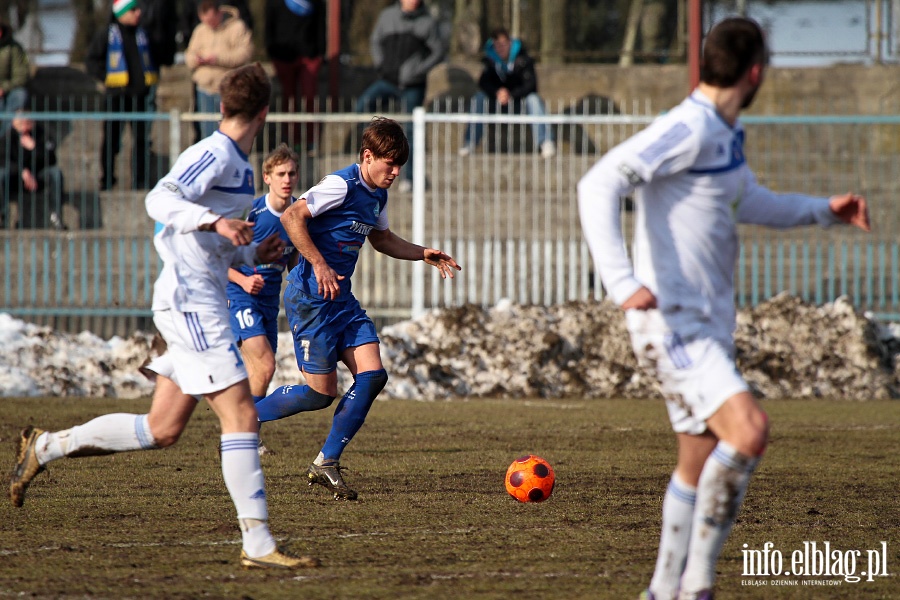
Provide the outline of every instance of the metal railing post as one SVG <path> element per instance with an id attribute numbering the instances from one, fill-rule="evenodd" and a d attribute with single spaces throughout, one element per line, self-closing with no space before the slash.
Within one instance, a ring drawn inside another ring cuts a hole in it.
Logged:
<path id="1" fill-rule="evenodd" d="M 412 228 L 412 241 L 417 244 L 427 246 L 424 239 L 424 222 L 426 177 L 425 172 L 425 109 L 417 106 L 413 111 L 413 146 L 412 167 L 413 171 Z M 412 318 L 419 318 L 425 311 L 424 262 L 418 261 L 413 264 L 412 275 Z"/>
<path id="2" fill-rule="evenodd" d="M 173 168 L 176 161 L 181 151 L 181 112 L 176 108 L 169 110 L 169 169 Z"/>

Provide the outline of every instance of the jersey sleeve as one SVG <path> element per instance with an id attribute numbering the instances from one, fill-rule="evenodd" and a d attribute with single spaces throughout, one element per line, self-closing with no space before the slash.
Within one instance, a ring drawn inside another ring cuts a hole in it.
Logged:
<path id="1" fill-rule="evenodd" d="M 792 193 L 777 193 L 759 184 L 751 171 L 747 169 L 743 185 L 743 190 L 737 212 L 737 220 L 742 223 L 761 225 L 776 228 L 784 228 L 803 225 L 819 224 L 825 227 L 842 222 L 831 210 L 828 198 Z"/>
<path id="2" fill-rule="evenodd" d="M 311 188 L 304 194 L 300 197 L 305 198 L 307 206 L 312 216 L 315 217 L 327 211 L 335 208 L 341 206 L 345 199 L 348 191 L 348 186 L 346 181 L 339 176 L 331 174 L 326 176 L 317 184 Z"/>
<path id="3" fill-rule="evenodd" d="M 179 233 L 188 233 L 196 230 L 201 226 L 214 222 L 220 216 L 211 212 L 208 207 L 197 203 L 207 190 L 215 186 L 224 171 L 226 161 L 206 148 L 196 153 L 183 156 L 169 173 L 159 181 L 147 196 L 145 202 L 148 215 L 156 221 L 172 228 Z"/>
<path id="4" fill-rule="evenodd" d="M 620 200 L 639 186 L 658 178 L 668 176 L 688 169 L 698 155 L 700 148 L 697 132 L 685 123 L 674 118 L 662 117 L 642 131 L 611 150 L 585 174 L 578 184 L 579 214 L 585 239 L 590 249 L 596 270 L 605 288 L 615 302 L 621 305 L 643 286 L 635 277 L 632 263 L 628 253 L 621 225 Z"/>
<path id="5" fill-rule="evenodd" d="M 621 224 L 620 206 L 622 197 L 633 190 L 634 181 L 619 168 L 620 163 L 613 150 L 591 168 L 579 182 L 577 187 L 579 214 L 585 240 L 590 250 L 596 271 L 607 291 L 615 302 L 621 305 L 643 285 L 634 277 L 633 267 L 627 251 Z"/>
<path id="6" fill-rule="evenodd" d="M 387 205 L 386 203 L 380 211 L 375 225 L 375 229 L 382 231 L 389 229 L 389 222 L 387 214 Z"/>

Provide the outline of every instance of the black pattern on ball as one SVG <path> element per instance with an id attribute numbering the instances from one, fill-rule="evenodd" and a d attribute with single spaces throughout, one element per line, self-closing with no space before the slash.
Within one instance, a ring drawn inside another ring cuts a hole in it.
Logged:
<path id="1" fill-rule="evenodd" d="M 514 498 L 520 502 L 533 503 L 543 502 L 549 498 L 553 492 L 555 485 L 555 474 L 551 465 L 541 457 L 534 455 L 525 455 L 515 460 L 508 468 L 505 479 L 506 491 Z"/>

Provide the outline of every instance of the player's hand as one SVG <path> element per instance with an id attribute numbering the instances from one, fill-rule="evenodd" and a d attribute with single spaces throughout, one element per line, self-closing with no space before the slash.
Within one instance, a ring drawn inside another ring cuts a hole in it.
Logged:
<path id="1" fill-rule="evenodd" d="M 623 310 L 635 310 L 644 311 L 657 308 L 657 299 L 653 293 L 646 287 L 641 287 L 621 305 Z"/>
<path id="2" fill-rule="evenodd" d="M 239 219 L 228 219 L 223 217 L 216 220 L 213 224 L 213 230 L 220 235 L 229 239 L 234 246 L 243 246 L 251 243 L 253 238 L 253 233 L 252 231 L 253 223 L 251 222 Z"/>
<path id="3" fill-rule="evenodd" d="M 844 222 L 857 227 L 867 232 L 871 230 L 867 205 L 865 198 L 861 196 L 848 192 L 847 194 L 832 196 L 829 204 L 832 212 Z"/>
<path id="4" fill-rule="evenodd" d="M 423 262 L 437 268 L 444 279 L 448 277 L 453 278 L 454 276 L 453 270 L 461 271 L 461 267 L 457 264 L 453 258 L 438 249 L 426 248 L 424 252 Z"/>
<path id="5" fill-rule="evenodd" d="M 263 263 L 275 262 L 283 256 L 286 245 L 283 239 L 277 233 L 273 233 L 262 241 L 258 246 L 256 251 L 258 262 Z"/>
<path id="6" fill-rule="evenodd" d="M 245 278 L 240 285 L 243 290 L 249 294 L 256 295 L 261 291 L 264 285 L 264 278 L 258 273 Z"/>
<path id="7" fill-rule="evenodd" d="M 313 267 L 314 272 L 318 285 L 318 292 L 325 300 L 335 300 L 340 294 L 340 281 L 345 279 L 345 276 L 337 274 L 331 267 L 324 263 Z"/>

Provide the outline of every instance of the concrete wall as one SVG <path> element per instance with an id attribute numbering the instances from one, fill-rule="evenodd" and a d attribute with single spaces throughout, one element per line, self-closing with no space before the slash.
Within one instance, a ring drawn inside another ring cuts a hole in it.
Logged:
<path id="1" fill-rule="evenodd" d="M 766 80 L 752 108 L 754 114 L 805 114 L 809 112 L 844 114 L 894 114 L 900 110 L 900 66 L 879 66 L 840 65 L 826 68 L 771 68 L 767 71 Z M 644 65 L 622 68 L 612 65 L 577 65 L 547 66 L 537 65 L 539 92 L 548 104 L 564 103 L 590 96 L 609 97 L 620 109 L 649 100 L 655 110 L 663 110 L 680 102 L 689 91 L 689 77 L 687 67 L 680 65 Z M 429 97 L 474 93 L 480 69 L 480 63 L 449 63 L 436 68 L 429 79 Z"/>
<path id="2" fill-rule="evenodd" d="M 752 109 L 753 113 L 776 114 L 803 114 L 811 112 L 842 114 L 893 114 L 900 111 L 900 66 L 874 66 L 840 65 L 831 67 L 794 69 L 770 68 L 767 72 L 767 79 Z M 629 111 L 633 103 L 645 106 L 649 103 L 653 110 L 663 110 L 676 104 L 688 93 L 688 70 L 682 65 L 644 65 L 622 68 L 612 65 L 576 65 L 548 66 L 538 65 L 539 92 L 551 107 L 589 97 L 607 97 L 621 110 Z M 429 79 L 428 100 L 443 97 L 467 97 L 474 93 L 481 66 L 479 62 L 452 62 L 443 64 L 433 70 Z M 74 94 L 97 94 L 99 87 L 77 66 L 39 69 L 32 86 L 35 95 L 44 98 Z M 168 110 L 173 106 L 187 111 L 192 103 L 189 72 L 183 64 L 163 70 L 158 96 L 159 110 Z M 341 70 L 340 87 L 345 110 L 350 108 L 349 99 L 357 97 L 376 76 L 371 68 L 345 67 Z M 322 70 L 320 93 L 324 96 L 328 91 L 327 67 Z"/>

